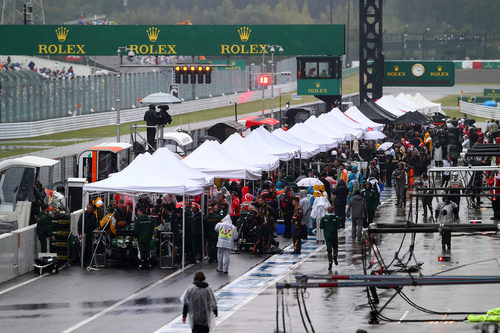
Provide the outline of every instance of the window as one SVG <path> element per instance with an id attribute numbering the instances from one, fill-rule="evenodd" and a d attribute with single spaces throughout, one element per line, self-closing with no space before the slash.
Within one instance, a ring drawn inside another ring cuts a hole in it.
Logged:
<path id="1" fill-rule="evenodd" d="M 331 75 L 330 63 L 328 62 L 319 62 L 318 67 L 319 68 L 318 73 L 320 74 L 318 74 L 320 78 L 329 78 Z"/>
<path id="2" fill-rule="evenodd" d="M 0 175 L 0 212 L 14 212 L 17 201 L 32 201 L 33 199 L 34 180 L 35 174 L 35 169 L 31 168 L 16 167 L 4 170 Z"/>
<path id="3" fill-rule="evenodd" d="M 306 62 L 305 65 L 305 73 L 307 78 L 316 78 L 317 76 L 318 71 L 317 66 L 317 62 Z"/>

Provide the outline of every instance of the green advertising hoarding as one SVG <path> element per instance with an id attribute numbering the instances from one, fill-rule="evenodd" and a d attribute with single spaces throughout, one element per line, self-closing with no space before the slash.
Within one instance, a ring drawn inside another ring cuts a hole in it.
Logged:
<path id="1" fill-rule="evenodd" d="M 303 79 L 297 81 L 297 95 L 341 95 L 341 79 Z"/>
<path id="2" fill-rule="evenodd" d="M 384 71 L 383 86 L 454 86 L 455 82 L 455 67 L 453 61 L 384 61 Z"/>
<path id="3" fill-rule="evenodd" d="M 484 92 L 484 96 L 489 97 L 500 97 L 500 90 L 498 89 L 486 89 L 485 87 Z"/>
<path id="4" fill-rule="evenodd" d="M 500 62 L 482 62 L 482 64 L 481 68 L 484 69 L 500 69 Z"/>
<path id="5" fill-rule="evenodd" d="M 230 67 L 214 67 L 213 70 L 245 70 L 246 68 L 246 62 L 243 60 L 230 60 L 229 62 L 225 60 L 200 60 L 199 63 L 204 63 L 216 65 L 230 65 Z"/>
<path id="6" fill-rule="evenodd" d="M 163 55 L 206 56 L 257 55 L 268 52 L 264 46 L 279 44 L 284 48 L 280 55 L 313 55 L 317 54 L 344 55 L 344 25 L 177 25 L 111 25 L 107 26 L 73 25 L 62 26 L 50 25 L 0 25 L 0 55 L 89 55 L 117 55 L 118 47 L 128 47 L 137 55 Z"/>

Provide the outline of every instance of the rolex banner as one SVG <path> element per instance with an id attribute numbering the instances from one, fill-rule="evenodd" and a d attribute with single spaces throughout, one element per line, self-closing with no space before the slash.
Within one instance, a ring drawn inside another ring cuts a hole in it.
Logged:
<path id="1" fill-rule="evenodd" d="M 297 95 L 341 95 L 341 79 L 304 79 L 297 81 Z"/>
<path id="2" fill-rule="evenodd" d="M 264 45 L 279 45 L 283 47 L 283 53 L 276 51 L 275 55 L 344 55 L 344 25 L 167 25 L 144 26 L 140 25 L 111 25 L 107 26 L 73 25 L 62 26 L 46 25 L 0 25 L 0 55 L 74 55 L 78 56 L 117 55 L 118 47 L 126 47 L 138 55 L 195 56 L 199 55 L 210 56 L 230 56 L 261 55 L 269 52 Z"/>
<path id="3" fill-rule="evenodd" d="M 452 61 L 422 61 L 415 60 L 411 61 L 384 61 L 384 71 L 383 86 L 453 86 L 455 83 L 455 67 Z"/>

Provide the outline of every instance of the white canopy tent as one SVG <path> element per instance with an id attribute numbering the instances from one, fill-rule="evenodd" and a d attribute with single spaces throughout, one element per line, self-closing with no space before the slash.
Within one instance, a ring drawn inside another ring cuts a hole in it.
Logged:
<path id="1" fill-rule="evenodd" d="M 440 103 L 435 103 L 428 100 L 423 96 L 419 93 L 416 93 L 414 97 L 414 99 L 422 104 L 430 107 L 432 113 L 439 113 L 444 115 L 445 113 L 442 111 Z"/>
<path id="2" fill-rule="evenodd" d="M 370 119 L 365 116 L 356 106 L 351 106 L 346 112 L 345 110 L 345 115 L 346 115 L 358 122 L 371 128 L 374 130 L 379 131 L 383 130 L 384 126 L 385 125 L 374 122 Z"/>
<path id="3" fill-rule="evenodd" d="M 314 115 L 307 119 L 304 124 L 312 129 L 317 132 L 323 135 L 334 139 L 338 142 L 344 142 L 347 140 L 352 140 L 354 136 L 350 131 L 344 128 L 338 127 L 328 118 L 323 114 L 318 117 L 314 116 Z"/>
<path id="4" fill-rule="evenodd" d="M 363 134 L 363 131 L 359 129 L 353 127 L 349 124 L 338 119 L 337 118 L 339 117 L 330 113 L 321 114 L 317 119 L 326 126 L 330 128 L 334 131 L 344 136 L 348 140 L 352 140 L 356 138 L 360 139 Z M 368 129 L 368 127 L 365 128 Z"/>
<path id="5" fill-rule="evenodd" d="M 284 129 L 278 128 L 271 133 L 280 139 L 295 145 L 301 147 L 301 159 L 308 159 L 316 155 L 322 151 L 319 145 L 310 143 L 292 135 L 287 131 L 282 130 Z"/>
<path id="6" fill-rule="evenodd" d="M 160 148 L 152 155 L 154 162 L 166 169 L 169 173 L 173 174 L 199 182 L 204 184 L 204 186 L 210 186 L 213 182 L 213 177 L 207 175 L 197 170 L 190 167 L 175 156 L 176 155 L 167 148 Z"/>
<path id="7" fill-rule="evenodd" d="M 206 178 L 205 176 L 197 181 L 195 180 L 197 176 L 193 173 L 194 179 L 184 177 L 179 173 L 174 173 L 162 164 L 157 157 L 155 158 L 147 152 L 138 156 L 123 170 L 106 179 L 93 183 L 83 185 L 83 202 L 86 197 L 85 193 L 90 192 L 142 193 L 164 193 L 180 195 L 194 195 L 201 194 L 206 183 Z M 183 205 L 183 230 L 185 230 L 185 208 Z M 82 221 L 82 229 L 85 230 L 85 214 L 83 214 Z M 81 262 L 83 268 L 84 248 L 82 245 Z M 182 266 L 184 269 L 185 254 L 183 250 L 182 257 Z M 185 235 L 183 235 L 182 242 L 183 249 L 185 244 Z"/>
<path id="8" fill-rule="evenodd" d="M 370 131 L 366 133 L 364 133 L 363 138 L 366 140 L 376 140 L 383 139 L 387 136 L 385 134 L 379 131 Z"/>
<path id="9" fill-rule="evenodd" d="M 170 172 L 158 163 L 153 161 L 153 156 L 148 153 L 138 155 L 125 169 L 110 177 L 100 181 L 83 185 L 83 192 L 108 192 L 131 193 L 166 193 L 180 195 L 188 194 L 193 195 L 201 193 L 204 182 L 192 180 Z"/>
<path id="10" fill-rule="evenodd" d="M 326 115 L 330 117 L 348 127 L 357 130 L 361 131 L 364 133 L 368 131 L 368 126 L 362 124 L 355 121 L 344 114 L 340 109 L 336 108 L 334 108 L 329 112 L 324 115 Z"/>
<path id="11" fill-rule="evenodd" d="M 394 102 L 395 98 L 391 95 L 385 95 L 376 101 L 375 103 L 390 113 L 396 116 L 396 117 L 400 117 L 406 113 L 406 111 L 401 110 L 399 106 Z"/>
<path id="12" fill-rule="evenodd" d="M 240 160 L 246 164 L 264 171 L 269 171 L 274 170 L 279 167 L 279 163 L 280 161 L 278 157 L 267 154 L 263 152 L 242 138 L 238 133 L 234 133 L 225 140 L 221 145 L 222 149 L 227 152 L 228 155 L 235 159 Z"/>
<path id="13" fill-rule="evenodd" d="M 332 138 L 327 136 L 323 135 L 309 127 L 303 123 L 297 123 L 291 128 L 286 132 L 289 134 L 298 138 L 302 140 L 320 146 L 321 152 L 325 152 L 338 146 L 338 140 Z"/>
<path id="14" fill-rule="evenodd" d="M 255 147 L 257 147 L 267 154 L 278 157 L 282 161 L 288 161 L 292 159 L 297 156 L 300 150 L 300 146 L 293 145 L 286 142 L 273 135 L 262 127 L 259 127 L 251 132 L 244 140 L 251 144 Z"/>
<path id="15" fill-rule="evenodd" d="M 429 108 L 421 105 L 417 103 L 411 99 L 407 97 L 407 95 L 401 92 L 400 94 L 396 96 L 396 100 L 397 100 L 401 103 L 406 106 L 414 109 L 419 112 L 423 114 L 429 114 Z"/>
<path id="16" fill-rule="evenodd" d="M 248 165 L 227 155 L 216 141 L 207 140 L 182 161 L 192 168 L 193 168 L 215 178 L 231 178 L 253 180 L 261 179 L 261 174 L 260 169 L 255 168 Z"/>

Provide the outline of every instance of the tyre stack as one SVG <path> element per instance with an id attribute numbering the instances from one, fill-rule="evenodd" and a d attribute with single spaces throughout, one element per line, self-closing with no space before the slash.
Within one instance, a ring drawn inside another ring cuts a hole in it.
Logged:
<path id="1" fill-rule="evenodd" d="M 50 243 L 50 253 L 57 253 L 57 258 L 60 263 L 68 261 L 68 238 L 71 232 L 70 229 L 71 224 L 70 219 L 70 214 L 62 213 L 56 213 L 52 218 L 53 234 L 55 237 L 55 241 L 51 240 Z"/>

